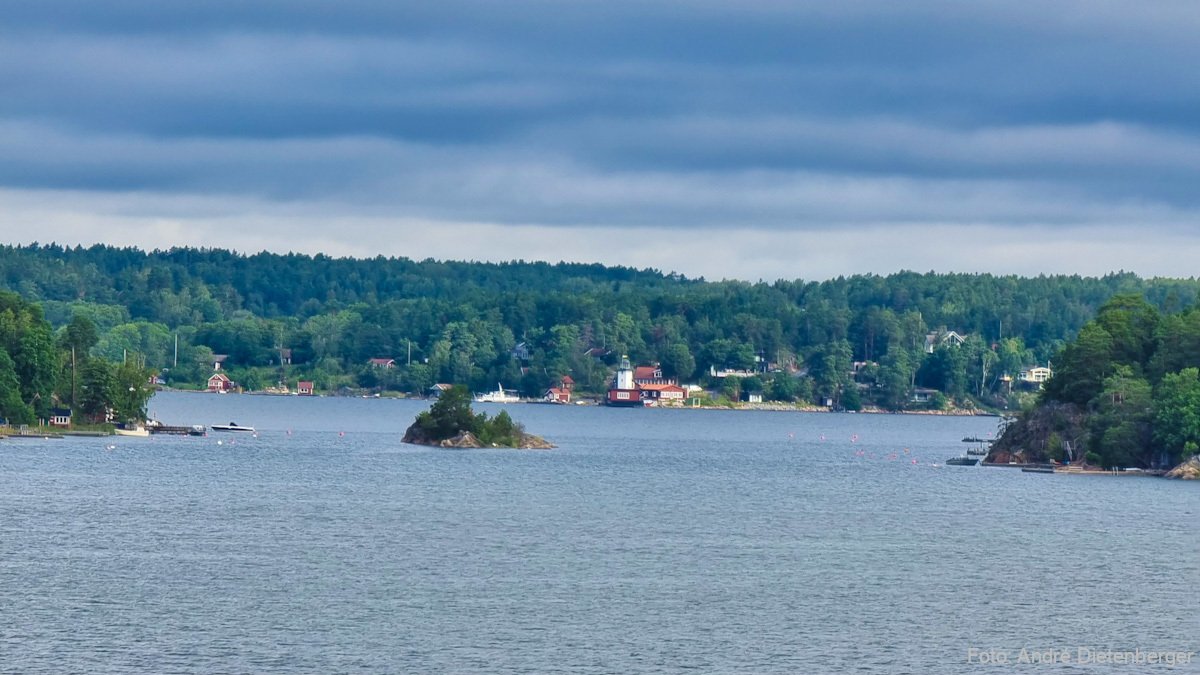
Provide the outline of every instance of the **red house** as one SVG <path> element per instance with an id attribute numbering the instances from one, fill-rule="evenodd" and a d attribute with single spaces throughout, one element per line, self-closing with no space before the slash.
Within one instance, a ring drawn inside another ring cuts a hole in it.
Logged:
<path id="1" fill-rule="evenodd" d="M 300 395 L 310 396 L 314 394 L 314 383 L 311 381 L 299 381 L 297 385 L 297 394 Z"/>
<path id="2" fill-rule="evenodd" d="M 644 401 L 660 401 L 664 402 L 677 401 L 683 401 L 686 396 L 686 389 L 676 384 L 643 384 L 639 386 Z"/>
<path id="3" fill-rule="evenodd" d="M 557 403 L 570 403 L 571 390 L 558 387 L 552 387 L 547 390 L 543 398 L 547 401 Z"/>
<path id="4" fill-rule="evenodd" d="M 213 373 L 208 380 L 207 386 L 208 392 L 220 393 L 224 393 L 233 389 L 235 385 L 232 380 L 222 373 Z"/>

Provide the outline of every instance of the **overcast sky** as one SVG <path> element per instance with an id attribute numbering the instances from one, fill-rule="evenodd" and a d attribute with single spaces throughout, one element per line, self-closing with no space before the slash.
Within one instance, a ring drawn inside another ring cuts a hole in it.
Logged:
<path id="1" fill-rule="evenodd" d="M 1195 276 L 1200 253 L 1200 5 L 1192 1 L 821 1 L 728 0 L 400 1 L 47 0 L 0 2 L 0 238 L 7 242 L 107 243 L 155 248 L 182 245 L 364 256 L 600 261 L 715 278 L 822 279 L 845 274 L 912 270 L 1099 274 L 1124 268 L 1144 275 Z"/>

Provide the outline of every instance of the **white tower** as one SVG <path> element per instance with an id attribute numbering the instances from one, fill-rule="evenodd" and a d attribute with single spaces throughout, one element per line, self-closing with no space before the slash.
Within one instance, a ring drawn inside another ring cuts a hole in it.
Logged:
<path id="1" fill-rule="evenodd" d="M 635 389 L 633 374 L 633 370 L 627 356 L 623 356 L 616 374 L 615 384 L 615 388 L 621 390 L 630 390 Z"/>

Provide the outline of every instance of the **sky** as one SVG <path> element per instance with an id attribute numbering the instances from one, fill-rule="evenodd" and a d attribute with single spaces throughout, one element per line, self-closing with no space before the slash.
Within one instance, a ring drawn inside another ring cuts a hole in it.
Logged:
<path id="1" fill-rule="evenodd" d="M 370 257 L 603 262 L 718 279 L 825 279 L 842 275 L 915 271 L 1098 275 L 1123 269 L 1147 276 L 1196 277 L 1200 243 L 1200 6 L 1189 0 L 934 1 L 616 0 L 397 1 L 15 0 L 0 4 L 0 242 L 135 245 L 146 249 L 190 246 Z"/>

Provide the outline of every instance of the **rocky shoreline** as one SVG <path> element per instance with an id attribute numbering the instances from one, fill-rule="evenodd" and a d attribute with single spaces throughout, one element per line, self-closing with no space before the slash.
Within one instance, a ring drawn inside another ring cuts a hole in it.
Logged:
<path id="1" fill-rule="evenodd" d="M 1194 456 L 1167 472 L 1163 477 L 1184 480 L 1200 480 L 1200 456 Z"/>
<path id="2" fill-rule="evenodd" d="M 406 431 L 401 441 L 405 443 L 435 447 L 461 449 L 477 449 L 499 447 L 508 447 L 494 444 L 486 445 L 469 431 L 462 431 L 452 437 L 440 440 L 435 440 L 424 435 L 418 425 L 414 423 Z M 553 449 L 558 447 L 539 436 L 522 433 L 520 441 L 514 449 Z"/>

